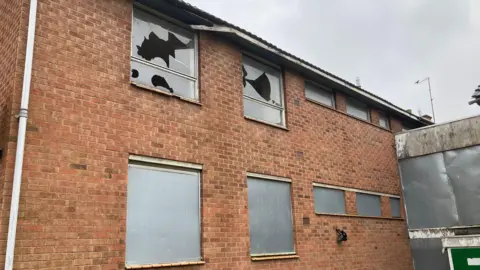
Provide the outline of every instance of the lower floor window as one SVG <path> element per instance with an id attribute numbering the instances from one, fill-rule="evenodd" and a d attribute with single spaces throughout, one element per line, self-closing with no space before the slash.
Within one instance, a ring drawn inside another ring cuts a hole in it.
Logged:
<path id="1" fill-rule="evenodd" d="M 249 222 L 250 234 L 250 251 L 252 256 L 275 254 L 283 254 L 294 253 L 294 244 L 292 214 L 290 191 L 290 183 L 286 182 L 270 180 L 259 178 L 247 177 L 248 193 Z"/>
<path id="2" fill-rule="evenodd" d="M 360 216 L 382 216 L 381 205 L 381 198 L 379 195 L 375 195 L 363 193 L 356 193 L 357 214 Z"/>
<path id="3" fill-rule="evenodd" d="M 394 217 L 401 217 L 401 212 L 400 199 L 398 198 L 391 198 L 393 197 L 389 198 L 391 212 L 391 216 Z"/>
<path id="4" fill-rule="evenodd" d="M 128 172 L 127 205 L 126 264 L 133 265 L 156 264 L 195 261 L 201 261 L 200 240 L 200 200 L 199 196 L 200 186 L 200 171 L 187 169 L 175 169 L 167 167 L 153 167 L 141 165 L 130 164 Z"/>

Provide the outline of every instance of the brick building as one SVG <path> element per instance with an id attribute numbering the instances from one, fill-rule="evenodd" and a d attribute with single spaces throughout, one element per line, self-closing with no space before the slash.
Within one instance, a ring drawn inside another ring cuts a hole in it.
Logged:
<path id="1" fill-rule="evenodd" d="M 31 79 L 23 163 L 14 254 L 14 269 L 128 269 L 174 266 L 185 269 L 412 269 L 412 263 L 400 198 L 400 186 L 395 153 L 393 132 L 426 125 L 430 123 L 390 103 L 274 46 L 250 33 L 178 0 L 153 1 L 105 0 L 38 0 L 30 77 L 26 47 L 33 0 L 5 0 L 0 3 L 0 59 L 2 67 L 0 88 L 1 208 L 1 263 L 5 262 L 17 143 L 20 137 L 18 118 L 25 76 Z M 347 232 L 348 242 L 337 243 L 337 229 Z"/>

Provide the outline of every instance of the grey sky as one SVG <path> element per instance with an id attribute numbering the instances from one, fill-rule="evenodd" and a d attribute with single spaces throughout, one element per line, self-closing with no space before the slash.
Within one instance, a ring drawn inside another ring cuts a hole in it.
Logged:
<path id="1" fill-rule="evenodd" d="M 411 108 L 414 113 L 431 114 L 427 83 L 416 85 L 415 81 L 430 76 L 432 85 L 437 122 L 443 122 L 480 113 L 480 107 L 475 105 L 469 106 L 467 103 L 476 86 L 480 84 L 480 0 L 398 0 L 392 1 L 374 0 L 185 0 L 191 4 L 245 29 L 265 39 L 283 49 L 351 82 L 358 76 L 361 80 L 362 87 L 404 108 Z"/>

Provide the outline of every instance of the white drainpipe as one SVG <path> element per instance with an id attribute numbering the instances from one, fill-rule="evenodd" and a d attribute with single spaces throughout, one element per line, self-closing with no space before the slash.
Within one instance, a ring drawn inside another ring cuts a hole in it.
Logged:
<path id="1" fill-rule="evenodd" d="M 15 162 L 12 193 L 7 243 L 5 263 L 5 270 L 12 270 L 13 265 L 16 231 L 21 184 L 25 141 L 28 113 L 28 106 L 30 90 L 32 65 L 34 46 L 34 41 L 36 21 L 37 5 L 37 0 L 31 0 L 30 3 L 29 17 L 27 37 L 24 74 L 21 103 L 19 114 L 19 123 L 17 139 L 17 145 Z"/>

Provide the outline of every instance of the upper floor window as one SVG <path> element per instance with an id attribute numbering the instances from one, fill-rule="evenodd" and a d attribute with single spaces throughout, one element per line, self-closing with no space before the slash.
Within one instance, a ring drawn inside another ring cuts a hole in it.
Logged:
<path id="1" fill-rule="evenodd" d="M 197 78 L 197 41 L 195 33 L 171 23 L 153 14 L 138 8 L 134 8 L 133 12 L 132 35 L 131 62 L 131 81 L 136 84 L 165 91 L 189 99 L 198 100 L 198 92 L 196 84 Z"/>
<path id="2" fill-rule="evenodd" d="M 273 67 L 252 59 L 244 55 L 242 63 L 243 77 L 244 115 L 248 117 L 280 126 L 285 126 L 285 118 L 283 92 L 282 74 L 279 68 Z"/>
<path id="3" fill-rule="evenodd" d="M 347 114 L 351 115 L 357 118 L 362 119 L 366 121 L 370 121 L 370 116 L 369 111 L 367 105 L 351 99 L 347 99 L 346 110 L 347 108 Z"/>
<path id="4" fill-rule="evenodd" d="M 326 105 L 330 107 L 334 107 L 335 106 L 334 99 L 334 95 L 332 91 L 328 89 L 314 84 L 310 82 L 306 82 L 305 85 L 305 94 L 307 99 Z"/>
<path id="5" fill-rule="evenodd" d="M 379 125 L 384 128 L 389 129 L 390 127 L 389 123 L 388 118 L 385 114 L 379 114 Z"/>

